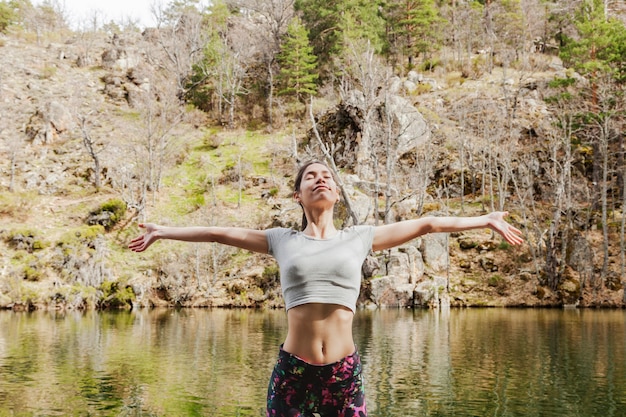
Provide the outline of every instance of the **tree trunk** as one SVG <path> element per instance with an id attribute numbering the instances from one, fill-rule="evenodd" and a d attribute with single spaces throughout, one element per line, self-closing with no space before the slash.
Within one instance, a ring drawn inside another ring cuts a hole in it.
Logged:
<path id="1" fill-rule="evenodd" d="M 609 133 L 607 124 L 609 119 L 605 119 L 601 131 L 601 135 L 602 165 L 601 199 L 602 226 L 603 238 L 603 262 L 601 275 L 604 281 L 607 277 L 609 258 L 608 213 L 608 202 L 607 198 L 608 188 L 608 172 L 609 168 L 608 163 L 608 139 Z"/>
<path id="2" fill-rule="evenodd" d="M 11 151 L 10 166 L 10 177 L 9 188 L 9 192 L 14 192 L 15 190 L 15 185 L 16 157 L 16 153 L 14 150 L 12 153 Z"/>
<path id="3" fill-rule="evenodd" d="M 96 150 L 94 141 L 90 134 L 88 129 L 86 126 L 86 117 L 80 116 L 80 122 L 81 130 L 83 138 L 83 143 L 88 153 L 92 159 L 94 164 L 94 186 L 97 192 L 101 189 L 100 169 L 100 161 L 99 154 Z"/>
<path id="4" fill-rule="evenodd" d="M 274 78 L 272 66 L 272 60 L 268 59 L 268 84 L 267 114 L 269 127 L 272 128 L 273 126 L 273 106 L 274 84 Z"/>
<path id="5" fill-rule="evenodd" d="M 351 200 L 348 194 L 346 193 L 344 184 L 334 160 L 326 144 L 322 140 L 319 133 L 312 108 L 312 98 L 311 96 L 309 106 L 309 115 L 311 120 L 314 133 L 319 145 L 323 152 L 326 160 L 328 161 L 338 183 L 343 199 L 343 201 L 349 216 L 352 220 L 354 225 L 359 225 L 359 220 L 356 214 L 352 208 Z"/>

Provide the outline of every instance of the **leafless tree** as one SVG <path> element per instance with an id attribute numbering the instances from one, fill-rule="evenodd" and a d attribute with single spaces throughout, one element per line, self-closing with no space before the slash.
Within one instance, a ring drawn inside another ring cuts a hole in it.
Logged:
<path id="1" fill-rule="evenodd" d="M 609 190 L 613 187 L 612 180 L 614 176 L 613 170 L 614 158 L 611 145 L 621 135 L 626 122 L 624 115 L 625 106 L 622 87 L 608 76 L 598 78 L 591 87 L 591 98 L 585 101 L 587 105 L 586 111 L 590 117 L 586 117 L 588 129 L 587 136 L 594 149 L 594 182 L 596 187 L 595 198 L 600 207 L 603 239 L 603 259 L 601 277 L 606 278 L 609 264 L 609 221 L 608 217 L 609 207 Z"/>
<path id="2" fill-rule="evenodd" d="M 13 112 L 8 108 L 9 102 L 4 100 L 4 96 L 2 88 L 4 77 L 0 72 L 0 120 L 4 121 L 0 127 L 0 144 L 4 144 L 5 151 L 7 156 L 5 160 L 9 163 L 9 181 L 8 190 L 13 193 L 16 189 L 15 185 L 17 162 L 18 157 L 23 144 L 20 140 L 20 134 L 19 121 L 9 115 Z"/>
<path id="3" fill-rule="evenodd" d="M 281 40 L 286 31 L 289 24 L 294 15 L 294 0 L 231 0 L 228 2 L 243 10 L 250 11 L 253 13 L 252 19 L 260 22 L 257 36 L 261 40 L 259 50 L 263 57 L 263 61 L 267 69 L 267 113 L 270 127 L 273 123 L 274 91 L 274 77 L 276 61 L 276 57 L 280 50 Z"/>
<path id="4" fill-rule="evenodd" d="M 103 22 L 103 16 L 101 11 L 94 9 L 88 19 L 79 23 L 76 32 L 78 36 L 78 43 L 80 51 L 77 63 L 78 67 L 88 66 L 93 63 L 93 59 L 91 55 L 92 52 L 98 37 L 98 32 Z"/>
<path id="5" fill-rule="evenodd" d="M 47 0 L 35 7 L 30 1 L 26 1 L 17 3 L 18 11 L 18 16 L 20 20 L 20 24 L 27 30 L 35 32 L 38 45 L 42 42 L 44 34 L 67 28 L 68 24 L 68 17 L 63 3 L 57 0 Z"/>
<path id="6" fill-rule="evenodd" d="M 572 207 L 571 190 L 571 173 L 573 160 L 570 145 L 573 132 L 573 118 L 571 113 L 566 112 L 557 116 L 559 120 L 558 127 L 560 128 L 545 132 L 545 136 L 549 139 L 550 163 L 549 169 L 545 171 L 545 178 L 551 186 L 551 190 L 553 206 L 552 219 L 545 235 L 545 242 L 546 254 L 543 283 L 554 289 L 559 286 L 566 264 L 564 257 L 567 250 L 569 232 L 571 228 L 571 211 Z M 566 215 L 564 220 L 562 214 Z"/>
<path id="7" fill-rule="evenodd" d="M 103 143 L 99 141 L 92 136 L 87 117 L 89 116 L 81 114 L 82 115 L 78 115 L 78 119 L 82 136 L 82 142 L 94 165 L 94 186 L 97 192 L 101 189 L 101 159 L 100 154 L 104 149 Z"/>
<path id="8" fill-rule="evenodd" d="M 480 182 L 483 206 L 488 201 L 490 211 L 496 207 L 496 200 L 499 210 L 503 207 L 511 174 L 505 168 L 504 162 L 515 156 L 511 151 L 515 148 L 509 142 L 516 139 L 511 129 L 506 126 L 505 109 L 491 97 L 477 93 L 456 104 L 452 109 L 451 114 L 459 123 L 465 135 L 463 148 L 470 153 L 470 161 L 476 161 L 476 176 L 480 177 Z"/>
<path id="9" fill-rule="evenodd" d="M 524 229 L 525 237 L 533 262 L 534 269 L 537 276 L 540 276 L 541 270 L 541 260 L 543 256 L 544 231 L 541 224 L 538 203 L 534 188 L 538 175 L 536 171 L 538 163 L 534 155 L 530 154 L 520 155 L 517 167 L 516 174 L 512 176 L 512 182 L 514 187 L 516 200 L 522 217 L 522 224 L 527 225 Z"/>
<path id="10" fill-rule="evenodd" d="M 152 193 L 153 200 L 160 189 L 163 175 L 173 162 L 173 158 L 178 145 L 176 130 L 184 119 L 184 110 L 177 97 L 177 86 L 169 81 L 167 77 L 157 72 L 152 74 L 150 81 L 150 90 L 137 93 L 135 105 L 140 117 L 137 127 L 130 132 L 132 146 L 125 157 L 127 161 L 123 167 L 118 167 L 120 180 L 119 186 L 127 189 L 125 193 L 127 204 L 141 212 L 146 206 L 148 194 Z"/>
<path id="11" fill-rule="evenodd" d="M 337 181 L 342 194 L 344 204 L 353 223 L 353 224 L 358 225 L 359 221 L 358 217 L 353 209 L 350 197 L 346 192 L 345 185 L 343 181 L 330 148 L 322 138 L 319 132 L 313 111 L 312 100 L 312 96 L 308 107 L 309 111 L 309 115 L 312 125 L 312 129 L 318 144 L 323 153 L 325 159 L 329 165 Z"/>
<path id="12" fill-rule="evenodd" d="M 450 6 L 443 11 L 445 16 L 450 22 L 451 38 L 450 40 L 454 58 L 467 73 L 471 67 L 471 61 L 475 51 L 480 50 L 485 48 L 484 33 L 484 26 L 480 15 L 476 8 L 473 8 L 469 2 L 463 1 L 453 0 Z"/>
<path id="13" fill-rule="evenodd" d="M 243 65 L 243 59 L 239 53 L 225 49 L 222 58 L 221 65 L 221 71 L 223 75 L 224 87 L 223 100 L 228 104 L 228 127 L 233 130 L 235 126 L 235 111 L 239 96 L 246 93 L 243 82 L 247 74 L 246 69 Z"/>
<path id="14" fill-rule="evenodd" d="M 197 1 L 189 0 L 170 3 L 167 8 L 161 3 L 153 4 L 152 12 L 157 24 L 155 33 L 161 54 L 153 50 L 148 50 L 148 57 L 151 62 L 166 69 L 174 78 L 178 91 L 177 95 L 181 100 L 187 90 L 187 86 L 193 65 L 200 60 L 206 41 L 206 30 L 203 20 L 204 12 L 198 9 Z"/>
<path id="15" fill-rule="evenodd" d="M 358 109 L 361 114 L 361 138 L 355 161 L 356 174 L 364 178 L 372 178 L 378 166 L 372 165 L 373 161 L 371 157 L 376 141 L 382 139 L 375 137 L 376 128 L 381 128 L 381 121 L 377 113 L 378 109 L 385 103 L 387 89 L 390 77 L 390 71 L 386 68 L 375 54 L 374 49 L 368 41 L 347 38 L 343 41 L 348 45 L 343 59 L 342 72 L 339 88 L 340 98 L 347 104 Z"/>

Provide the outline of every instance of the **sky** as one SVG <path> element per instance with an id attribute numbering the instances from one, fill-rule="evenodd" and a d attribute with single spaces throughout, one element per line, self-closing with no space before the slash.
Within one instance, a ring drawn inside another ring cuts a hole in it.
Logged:
<path id="1" fill-rule="evenodd" d="M 119 22 L 131 18 L 138 21 L 140 27 L 156 26 L 151 10 L 152 4 L 159 4 L 159 0 L 57 0 L 59 4 L 63 7 L 70 21 L 70 25 L 75 28 L 82 22 L 88 21 L 94 15 L 94 11 L 98 12 L 104 24 L 112 21 Z M 31 3 L 36 5 L 41 4 L 43 0 L 36 0 Z M 167 4 L 167 1 L 162 0 L 160 4 Z"/>

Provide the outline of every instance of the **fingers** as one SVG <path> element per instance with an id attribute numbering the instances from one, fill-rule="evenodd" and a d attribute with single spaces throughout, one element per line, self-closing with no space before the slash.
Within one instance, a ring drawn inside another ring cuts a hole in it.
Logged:
<path id="1" fill-rule="evenodd" d="M 511 225 L 508 225 L 508 227 L 504 236 L 506 241 L 511 244 L 516 245 L 522 244 L 524 241 L 522 237 L 522 231 Z"/>
<path id="2" fill-rule="evenodd" d="M 145 237 L 141 236 L 140 237 L 133 239 L 129 245 L 128 246 L 129 249 L 135 252 L 141 252 L 145 250 L 145 243 L 144 238 Z"/>
<path id="3" fill-rule="evenodd" d="M 131 251 L 138 252 L 142 252 L 146 250 L 144 249 L 147 249 L 146 235 L 145 234 L 132 239 L 128 246 L 128 247 Z M 147 225 L 143 223 L 139 223 L 137 227 L 144 229 L 148 226 Z"/>

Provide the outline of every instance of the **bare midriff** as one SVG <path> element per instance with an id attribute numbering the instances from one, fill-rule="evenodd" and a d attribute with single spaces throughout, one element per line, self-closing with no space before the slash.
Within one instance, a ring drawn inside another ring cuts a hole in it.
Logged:
<path id="1" fill-rule="evenodd" d="M 352 335 L 352 328 L 354 313 L 350 309 L 340 305 L 333 304 L 312 303 L 290 308 L 287 313 L 288 321 L 288 334 L 283 346 L 285 351 L 297 356 L 311 364 L 322 365 L 336 362 L 355 352 L 355 347 Z"/>

